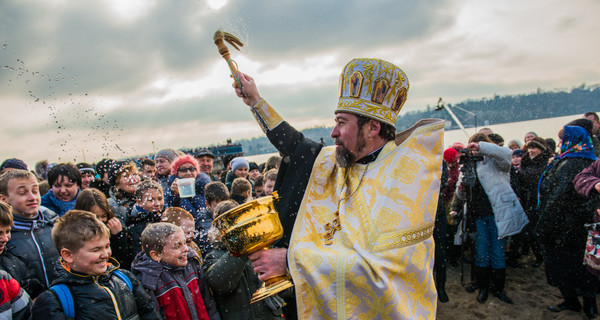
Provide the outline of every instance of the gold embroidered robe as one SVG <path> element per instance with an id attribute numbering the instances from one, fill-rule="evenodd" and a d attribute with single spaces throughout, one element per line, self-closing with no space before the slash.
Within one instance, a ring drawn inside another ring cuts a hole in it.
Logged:
<path id="1" fill-rule="evenodd" d="M 324 147 L 316 160 L 294 227 L 288 254 L 290 270 L 295 284 L 299 319 L 435 319 L 437 298 L 433 275 L 434 242 L 432 237 L 440 185 L 441 166 L 443 146 L 443 121 L 428 120 L 398 135 L 396 142 L 392 141 L 385 146 L 375 161 L 367 165 L 356 164 L 348 169 L 339 168 L 335 163 L 335 147 Z M 324 225 L 333 221 L 340 198 L 339 211 L 341 230 L 334 233 L 332 245 L 326 245 L 323 236 L 326 232 Z M 345 180 L 346 170 L 350 170 Z"/>

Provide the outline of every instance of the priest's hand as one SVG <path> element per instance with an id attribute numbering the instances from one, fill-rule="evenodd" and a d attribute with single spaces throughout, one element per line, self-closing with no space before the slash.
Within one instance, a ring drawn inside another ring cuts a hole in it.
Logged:
<path id="1" fill-rule="evenodd" d="M 255 272 L 258 276 L 259 280 L 263 281 L 270 278 L 287 274 L 287 249 L 283 248 L 272 248 L 274 249 L 261 250 L 248 256 L 251 262 Z"/>
<path id="2" fill-rule="evenodd" d="M 238 72 L 238 78 L 243 87 L 240 88 L 235 80 L 232 85 L 235 90 L 237 96 L 243 99 L 244 103 L 251 107 L 258 103 L 261 99 L 257 86 L 253 78 L 241 72 Z"/>

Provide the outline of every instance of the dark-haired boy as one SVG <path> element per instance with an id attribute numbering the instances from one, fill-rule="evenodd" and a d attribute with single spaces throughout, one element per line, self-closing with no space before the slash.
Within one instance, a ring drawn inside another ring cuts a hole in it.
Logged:
<path id="1" fill-rule="evenodd" d="M 11 230 L 12 237 L 8 242 L 5 250 L 9 253 L 19 257 L 25 261 L 29 266 L 28 274 L 39 281 L 47 289 L 56 275 L 54 268 L 59 256 L 51 237 L 51 230 L 57 215 L 47 208 L 40 206 L 41 198 L 39 192 L 37 179 L 34 174 L 28 171 L 15 169 L 7 171 L 0 176 L 0 200 L 12 206 L 14 225 Z"/>
<path id="2" fill-rule="evenodd" d="M 52 237 L 60 253 L 62 261 L 57 264 L 58 278 L 53 282 L 53 286 L 63 284 L 68 288 L 68 295 L 72 296 L 75 319 L 160 319 L 160 315 L 157 311 L 155 304 L 142 286 L 128 270 L 120 270 L 110 262 L 111 251 L 110 246 L 110 230 L 93 213 L 79 210 L 70 210 L 62 217 L 58 219 L 52 233 Z M 65 313 L 68 309 L 54 292 L 48 290 L 40 295 L 34 305 L 32 312 L 33 319 L 66 319 Z"/>

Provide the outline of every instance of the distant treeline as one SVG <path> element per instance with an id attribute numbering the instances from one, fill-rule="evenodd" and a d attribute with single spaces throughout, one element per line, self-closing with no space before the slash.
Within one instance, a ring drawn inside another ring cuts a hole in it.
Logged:
<path id="1" fill-rule="evenodd" d="M 454 105 L 448 104 L 455 114 L 465 127 L 475 127 L 475 118 L 471 115 L 459 109 L 461 108 L 467 110 L 477 115 L 477 127 L 488 125 L 557 117 L 583 113 L 591 111 L 600 112 L 600 83 L 589 87 L 584 84 L 569 91 L 564 90 L 546 91 L 539 89 L 534 93 L 518 95 L 498 96 L 489 99 L 485 98 L 478 100 L 468 100 Z M 425 118 L 436 118 L 452 121 L 452 126 L 449 130 L 458 128 L 446 110 L 436 111 L 436 106 L 429 106 L 423 111 L 411 111 L 400 115 L 397 120 L 396 127 L 399 131 L 406 129 L 419 120 Z M 235 141 L 242 144 L 245 155 L 251 155 L 276 152 L 277 151 L 265 136 Z M 333 144 L 333 140 L 329 137 L 332 127 L 315 127 L 301 131 L 305 136 L 316 141 L 322 141 L 327 145 Z"/>

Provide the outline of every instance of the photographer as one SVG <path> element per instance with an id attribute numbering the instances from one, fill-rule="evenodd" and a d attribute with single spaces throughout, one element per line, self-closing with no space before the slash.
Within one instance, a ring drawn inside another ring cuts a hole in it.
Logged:
<path id="1" fill-rule="evenodd" d="M 505 268 L 505 259 L 506 237 L 520 232 L 527 223 L 527 218 L 515 194 L 510 185 L 511 150 L 493 144 L 485 134 L 476 134 L 470 138 L 466 153 L 460 160 L 464 167 L 452 206 L 451 216 L 456 216 L 466 198 L 470 198 L 467 208 L 467 225 L 474 220 L 476 229 L 475 246 L 475 281 L 479 291 L 476 301 L 483 303 L 487 300 L 490 289 L 493 295 L 505 303 L 513 304 L 512 300 L 505 294 L 504 289 L 506 275 Z M 469 167 L 473 168 L 473 174 L 469 174 Z"/>

